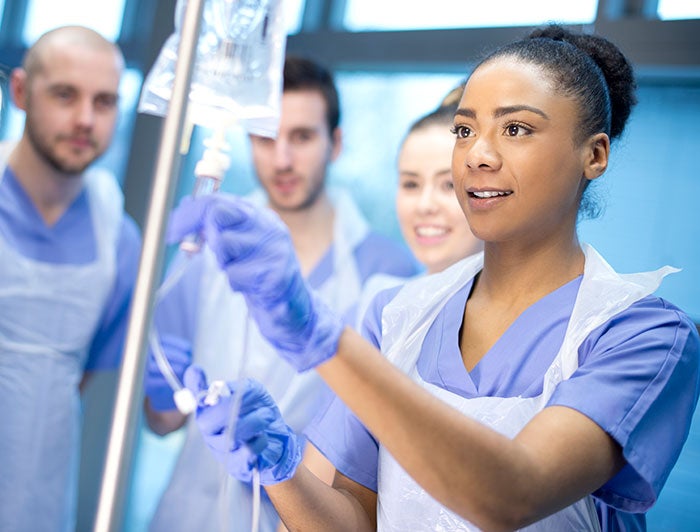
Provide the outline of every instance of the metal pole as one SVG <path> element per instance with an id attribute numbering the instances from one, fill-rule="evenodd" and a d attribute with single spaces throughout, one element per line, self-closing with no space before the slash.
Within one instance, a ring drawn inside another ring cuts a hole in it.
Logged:
<path id="1" fill-rule="evenodd" d="M 188 0 L 183 20 L 173 87 L 168 112 L 165 118 L 155 171 L 150 202 L 145 225 L 143 243 L 137 279 L 132 300 L 128 328 L 119 380 L 94 529 L 98 532 L 116 532 L 121 531 L 125 496 L 131 472 L 131 463 L 136 425 L 141 409 L 142 387 L 148 331 L 151 322 L 153 301 L 156 289 L 156 283 L 160 276 L 164 253 L 163 240 L 167 216 L 172 206 L 175 188 L 173 184 L 178 161 L 180 141 L 182 137 L 197 43 L 205 0 Z"/>

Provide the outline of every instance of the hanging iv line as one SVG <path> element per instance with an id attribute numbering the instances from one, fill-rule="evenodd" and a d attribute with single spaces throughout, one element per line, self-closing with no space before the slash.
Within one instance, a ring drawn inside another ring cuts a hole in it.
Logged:
<path id="1" fill-rule="evenodd" d="M 215 380 L 210 383 L 208 389 L 196 397 L 188 388 L 184 387 L 175 374 L 161 347 L 154 325 L 149 332 L 149 343 L 158 367 L 173 391 L 173 396 L 177 409 L 184 415 L 192 414 L 200 403 L 211 406 L 217 404 L 220 398 L 230 394 L 230 390 L 224 381 Z M 251 532 L 257 532 L 259 528 L 261 498 L 260 494 L 261 488 L 259 468 L 254 467 L 252 471 L 252 490 L 253 498 L 251 512 Z M 220 529 L 224 532 L 230 529 L 230 515 L 227 504 L 231 478 L 227 473 L 220 494 L 221 518 Z M 225 439 L 229 441 L 234 437 L 243 393 L 237 393 L 234 397 L 228 422 L 225 427 Z M 190 260 L 185 260 L 179 264 L 177 269 L 171 274 L 158 291 L 156 302 L 164 297 L 171 287 L 175 285 L 187 268 Z M 250 318 L 246 313 L 242 342 L 242 354 L 238 371 L 239 383 L 246 366 L 248 354 L 248 343 L 250 323 Z"/>
<path id="2" fill-rule="evenodd" d="M 201 26 L 188 97 L 188 116 L 193 123 L 213 130 L 212 136 L 204 141 L 205 151 L 195 168 L 195 183 L 192 193 L 194 197 L 217 192 L 230 165 L 226 132 L 235 125 L 243 127 L 251 134 L 276 137 L 279 118 L 282 84 L 282 71 L 286 34 L 282 18 L 281 0 L 205 0 Z M 174 80 L 174 66 L 177 62 L 181 24 L 188 0 L 178 0 L 175 12 L 175 32 L 166 42 L 145 81 L 139 104 L 139 111 L 162 116 L 167 113 Z M 173 391 L 177 408 L 184 414 L 193 412 L 200 401 L 213 403 L 218 399 L 218 394 L 227 392 L 214 380 L 203 397 L 196 397 L 184 387 L 172 369 L 160 344 L 156 328 L 152 326 L 148 335 L 148 342 L 161 372 Z M 171 273 L 155 294 L 155 303 L 161 300 L 181 277 L 190 262 L 188 258 L 199 252 L 202 244 L 201 235 L 190 235 L 180 244 L 185 258 Z M 253 471 L 253 490 L 252 531 L 257 531 L 260 512 L 260 492 L 259 471 Z M 242 378 L 248 354 L 248 339 L 249 317 L 247 313 L 238 378 Z M 234 434 L 237 415 L 235 402 L 227 428 L 228 434 Z"/>
<path id="3" fill-rule="evenodd" d="M 224 381 L 216 380 L 212 381 L 207 390 L 197 397 L 179 381 L 162 348 L 156 328 L 153 323 L 147 336 L 150 347 L 159 369 L 173 392 L 173 399 L 178 410 L 183 415 L 193 414 L 199 404 L 214 405 L 230 392 Z M 228 156 L 229 146 L 225 138 L 225 130 L 221 128 L 214 132 L 212 136 L 204 141 L 206 150 L 194 169 L 196 178 L 192 195 L 195 197 L 218 192 L 230 163 Z M 185 257 L 167 277 L 155 294 L 154 307 L 158 304 L 178 282 L 186 271 L 192 256 L 201 251 L 202 240 L 200 235 L 188 235 L 179 246 Z M 259 527 L 261 483 L 259 471 L 256 466 L 253 470 L 252 490 L 253 494 L 251 532 L 257 532 Z M 249 354 L 249 336 L 250 318 L 246 312 L 239 366 L 237 373 L 239 381 L 243 377 Z M 240 408 L 241 394 L 235 394 L 230 414 L 225 430 L 225 439 L 230 440 L 234 437 Z M 229 530 L 230 513 L 226 505 L 226 497 L 231 481 L 227 474 L 221 493 L 221 532 Z"/>
<path id="4" fill-rule="evenodd" d="M 195 167 L 195 182 L 191 197 L 196 198 L 218 192 L 226 172 L 230 166 L 230 159 L 227 154 L 229 150 L 229 146 L 226 140 L 224 128 L 217 128 L 211 137 L 205 139 L 203 143 L 206 148 L 201 159 L 197 163 Z M 190 254 L 200 252 L 202 242 L 201 235 L 188 235 L 179 246 L 181 250 Z"/>

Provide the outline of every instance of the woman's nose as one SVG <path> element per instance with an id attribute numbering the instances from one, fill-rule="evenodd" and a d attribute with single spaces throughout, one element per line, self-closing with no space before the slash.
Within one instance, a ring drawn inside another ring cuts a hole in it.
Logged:
<path id="1" fill-rule="evenodd" d="M 501 159 L 496 142 L 487 135 L 481 135 L 473 139 L 464 149 L 463 155 L 464 159 L 464 164 L 469 168 L 473 170 L 478 169 L 486 169 L 497 170 L 501 164 Z"/>
<path id="2" fill-rule="evenodd" d="M 418 200 L 418 207 L 419 211 L 424 212 L 434 212 L 437 208 L 437 204 L 435 195 L 436 191 L 432 185 L 422 187 Z"/>

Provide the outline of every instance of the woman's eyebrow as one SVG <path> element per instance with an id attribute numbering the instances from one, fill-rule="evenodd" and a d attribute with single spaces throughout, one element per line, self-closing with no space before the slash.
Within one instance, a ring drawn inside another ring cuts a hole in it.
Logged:
<path id="1" fill-rule="evenodd" d="M 476 114 L 474 110 L 470 108 L 458 108 L 455 112 L 455 116 L 460 115 L 458 116 L 463 116 L 469 118 L 475 119 L 476 118 Z"/>
<path id="2" fill-rule="evenodd" d="M 524 105 L 515 105 L 511 106 L 508 106 L 497 108 L 492 115 L 496 118 L 521 111 L 528 111 L 539 115 L 548 120 L 549 120 L 549 116 L 543 111 L 535 107 Z M 455 113 L 455 117 L 456 115 L 474 119 L 476 118 L 476 112 L 470 108 L 458 108 Z"/>
<path id="3" fill-rule="evenodd" d="M 522 111 L 528 111 L 536 114 L 548 120 L 549 120 L 549 116 L 543 111 L 537 108 L 531 106 L 525 105 L 513 105 L 499 108 L 495 110 L 493 114 L 495 118 L 498 118 L 510 114 Z"/>

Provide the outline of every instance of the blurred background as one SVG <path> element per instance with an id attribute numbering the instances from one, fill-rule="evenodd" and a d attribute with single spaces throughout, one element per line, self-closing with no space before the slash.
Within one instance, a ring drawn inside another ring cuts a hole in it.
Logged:
<path id="1" fill-rule="evenodd" d="M 700 173 L 698 169 L 700 106 L 700 0 L 527 0 L 436 0 L 410 3 L 403 0 L 283 0 L 288 35 L 287 50 L 317 59 L 335 71 L 340 91 L 345 150 L 332 169 L 331 182 L 348 186 L 375 229 L 400 240 L 394 209 L 395 157 L 403 132 L 414 119 L 433 108 L 445 94 L 463 80 L 484 51 L 524 35 L 534 26 L 553 21 L 606 36 L 618 45 L 632 61 L 638 77 L 639 101 L 623 138 L 613 148 L 612 165 L 597 189 L 605 207 L 602 217 L 580 223 L 580 237 L 594 245 L 619 272 L 639 271 L 671 264 L 683 271 L 669 278 L 659 292 L 700 322 Z M 121 87 L 120 119 L 114 143 L 98 163 L 116 173 L 124 189 L 127 209 L 140 225 L 144 223 L 163 119 L 135 112 L 142 83 L 165 40 L 173 32 L 175 0 L 0 0 L 0 68 L 5 80 L 10 69 L 19 65 L 27 46 L 46 30 L 65 24 L 83 24 L 118 42 L 125 55 L 128 69 Z M 696 415 L 690 438 L 656 506 L 647 514 L 650 531 L 700 531 L 700 415 Z M 92 530 L 116 376 L 102 374 L 91 383 L 86 396 L 82 461 L 79 530 Z M 139 435 L 124 522 L 126 531 L 144 530 L 167 479 L 182 435 L 158 438 L 142 428 Z M 222 188 L 233 193 L 248 193 L 255 183 L 244 132 L 231 131 L 232 166 Z M 194 163 L 201 157 L 204 132 L 195 127 L 189 152 L 182 162 L 177 197 L 190 193 Z M 17 138 L 22 132 L 23 116 L 3 97 L 0 139 Z"/>

